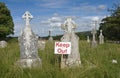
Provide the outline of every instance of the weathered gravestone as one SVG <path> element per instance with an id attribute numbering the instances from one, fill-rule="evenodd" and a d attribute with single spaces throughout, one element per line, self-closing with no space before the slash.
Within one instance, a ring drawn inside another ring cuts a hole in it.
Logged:
<path id="1" fill-rule="evenodd" d="M 87 41 L 89 44 L 90 41 L 89 36 L 87 36 Z"/>
<path id="2" fill-rule="evenodd" d="M 53 31 L 49 30 L 49 41 L 53 41 L 53 37 L 51 36 L 51 32 Z"/>
<path id="3" fill-rule="evenodd" d="M 93 36 L 92 43 L 91 42 L 92 46 L 92 47 L 96 47 L 97 45 L 97 43 L 95 39 L 96 35 L 96 29 L 94 27 L 91 32 Z"/>
<path id="4" fill-rule="evenodd" d="M 96 47 L 97 45 L 96 36 L 97 30 L 96 32 L 97 23 L 99 19 L 98 17 L 95 17 L 91 20 L 94 22 L 93 25 L 95 27 L 93 27 L 91 32 L 93 37 L 92 41 L 91 45 L 92 43 L 92 47 Z"/>
<path id="5" fill-rule="evenodd" d="M 45 43 L 47 43 L 43 40 L 38 40 L 38 48 L 42 50 L 46 49 L 45 48 Z"/>
<path id="6" fill-rule="evenodd" d="M 80 66 L 81 63 L 79 49 L 79 38 L 74 32 L 75 27 L 76 29 L 76 25 L 74 21 L 69 17 L 70 18 L 66 18 L 68 19 L 64 22 L 65 23 L 61 25 L 61 28 L 66 31 L 66 32 L 61 39 L 62 42 L 71 42 L 71 54 L 63 54 L 61 57 L 61 68 L 73 67 Z"/>
<path id="7" fill-rule="evenodd" d="M 0 42 L 0 48 L 3 48 L 7 47 L 7 42 L 3 40 L 1 41 Z"/>
<path id="8" fill-rule="evenodd" d="M 26 25 L 24 29 L 21 33 L 21 34 L 18 39 L 19 40 L 20 50 L 20 58 L 17 63 L 21 66 L 24 67 L 30 67 L 28 68 L 35 67 L 40 67 L 41 65 L 41 60 L 38 55 L 38 36 L 35 35 L 32 30 L 29 23 L 30 21 L 33 17 L 27 10 L 24 15 L 23 14 L 22 18 L 25 19 L 26 23 Z"/>
<path id="9" fill-rule="evenodd" d="M 51 35 L 49 38 L 49 41 L 53 41 L 53 37 Z"/>
<path id="10" fill-rule="evenodd" d="M 102 30 L 100 30 L 99 40 L 99 44 L 103 44 L 104 42 L 104 37 L 102 33 Z"/>

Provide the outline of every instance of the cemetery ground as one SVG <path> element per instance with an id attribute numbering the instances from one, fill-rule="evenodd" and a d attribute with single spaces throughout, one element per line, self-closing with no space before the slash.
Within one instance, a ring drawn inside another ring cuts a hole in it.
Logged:
<path id="1" fill-rule="evenodd" d="M 80 67 L 73 68 L 67 69 L 60 69 L 60 55 L 55 55 L 54 52 L 54 42 L 46 41 L 46 45 L 45 50 L 41 50 L 39 49 L 38 53 L 40 58 L 42 59 L 42 68 L 22 68 L 17 65 L 16 64 L 20 56 L 20 52 L 19 45 L 17 39 L 13 39 L 13 40 L 8 41 L 8 46 L 5 48 L 0 48 L 0 78 L 120 78 L 120 44 L 107 43 L 100 45 L 96 46 L 98 47 L 92 48 L 91 49 L 90 44 L 85 41 L 80 40 L 79 43 L 79 50 L 81 58 L 82 63 Z M 113 60 L 118 62 L 112 62 Z"/>

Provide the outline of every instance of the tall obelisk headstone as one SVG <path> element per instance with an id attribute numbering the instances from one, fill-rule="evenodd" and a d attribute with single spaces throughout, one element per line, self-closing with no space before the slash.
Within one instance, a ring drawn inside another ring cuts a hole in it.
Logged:
<path id="1" fill-rule="evenodd" d="M 104 37 L 102 33 L 102 30 L 100 30 L 99 40 L 99 44 L 103 44 L 104 42 Z"/>
<path id="2" fill-rule="evenodd" d="M 30 67 L 28 68 L 34 67 L 38 67 L 42 65 L 41 62 L 41 60 L 38 55 L 38 36 L 35 35 L 32 30 L 30 26 L 30 21 L 33 17 L 27 10 L 22 17 L 24 20 L 25 18 L 26 24 L 26 25 L 24 29 L 21 33 L 21 34 L 18 39 L 19 40 L 20 50 L 20 59 L 18 60 L 18 64 L 22 67 Z"/>
<path id="3" fill-rule="evenodd" d="M 70 18 L 66 18 L 68 19 L 64 22 L 65 23 L 61 25 L 61 28 L 66 31 L 66 32 L 61 39 L 62 42 L 71 42 L 71 54 L 65 54 L 61 56 L 61 68 L 73 67 L 80 66 L 81 63 L 79 49 L 79 38 L 74 32 L 75 27 L 76 29 L 76 25 L 75 22 L 71 19 L 73 18 L 68 17 Z"/>

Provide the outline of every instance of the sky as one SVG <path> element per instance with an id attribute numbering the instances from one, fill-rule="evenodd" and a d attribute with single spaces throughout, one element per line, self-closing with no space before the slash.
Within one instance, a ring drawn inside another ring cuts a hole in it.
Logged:
<path id="1" fill-rule="evenodd" d="M 25 25 L 25 21 L 26 20 L 22 19 L 22 15 L 27 11 L 28 11 L 33 15 L 33 19 L 30 22 L 31 27 L 34 33 L 42 37 L 44 36 L 48 36 L 48 31 L 51 30 L 52 32 L 51 36 L 52 35 L 59 35 L 64 34 L 64 31 L 60 28 L 61 24 L 65 21 L 67 17 L 72 17 L 73 21 L 76 23 L 77 27 L 75 31 L 75 32 L 90 31 L 93 27 L 94 21 L 96 20 L 98 24 L 97 27 L 98 28 L 99 28 L 99 24 L 101 20 L 101 19 L 106 18 L 104 17 L 111 15 L 109 14 L 111 13 L 106 10 L 112 8 L 114 3 L 116 3 L 120 0 L 1 0 L 0 2 L 4 2 L 10 11 L 14 22 L 14 33 L 16 33 L 12 36 L 19 36 L 21 31 L 24 29 Z"/>

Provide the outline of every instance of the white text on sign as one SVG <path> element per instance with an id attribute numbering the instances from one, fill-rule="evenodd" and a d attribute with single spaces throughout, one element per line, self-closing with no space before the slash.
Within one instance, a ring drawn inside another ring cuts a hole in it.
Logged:
<path id="1" fill-rule="evenodd" d="M 71 42 L 55 42 L 55 47 L 54 51 L 55 49 L 55 54 L 70 54 L 71 52 Z"/>

